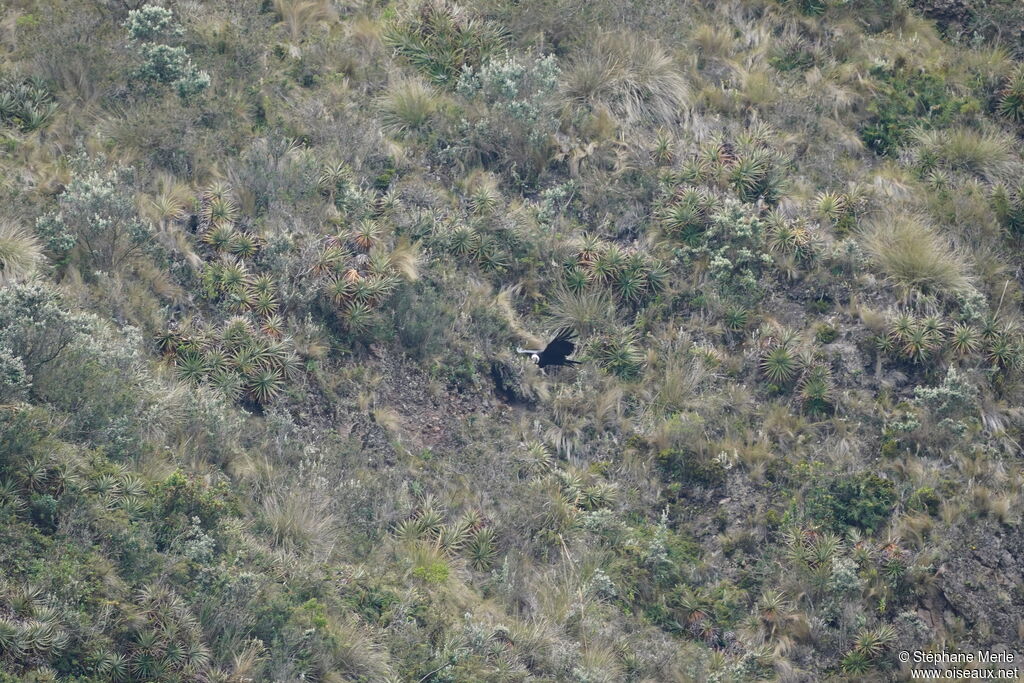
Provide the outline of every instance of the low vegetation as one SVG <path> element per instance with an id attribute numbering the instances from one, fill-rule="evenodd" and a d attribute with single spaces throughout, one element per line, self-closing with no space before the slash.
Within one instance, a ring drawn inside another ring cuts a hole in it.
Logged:
<path id="1" fill-rule="evenodd" d="M 1024 434 L 1024 287 L 1019 266 L 1024 228 L 1024 11 L 1016 1 L 776 0 L 674 3 L 547 0 L 402 0 L 398 2 L 20 0 L 0 8 L 0 609 L 0 681 L 733 681 L 904 680 L 899 651 L 1011 650 L 1024 636 L 1021 439 Z M 562 327 L 578 333 L 577 366 L 540 370 L 515 348 L 536 348 Z"/>

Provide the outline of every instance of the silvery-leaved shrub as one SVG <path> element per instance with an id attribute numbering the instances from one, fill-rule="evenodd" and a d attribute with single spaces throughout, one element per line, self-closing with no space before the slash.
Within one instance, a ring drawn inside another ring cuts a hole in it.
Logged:
<path id="1" fill-rule="evenodd" d="M 61 307 L 59 294 L 53 289 L 36 283 L 16 284 L 0 289 L 0 349 L 19 361 L 23 372 L 31 380 L 45 366 L 58 360 L 84 328 L 83 324 Z"/>
<path id="2" fill-rule="evenodd" d="M 10 349 L 0 347 L 0 402 L 10 402 L 22 396 L 29 384 L 24 365 L 20 357 L 16 356 Z"/>
<path id="3" fill-rule="evenodd" d="M 108 271 L 115 270 L 150 241 L 151 228 L 139 218 L 134 201 L 133 171 L 130 167 L 117 166 L 106 168 L 101 160 L 80 158 L 76 162 L 77 174 L 60 197 L 57 209 L 41 216 L 36 222 L 36 232 L 57 260 L 75 259 L 80 270 L 87 278 L 96 271 Z"/>
<path id="4" fill-rule="evenodd" d="M 191 62 L 184 47 L 173 47 L 168 45 L 148 43 L 141 46 L 142 61 L 135 71 L 135 76 L 140 79 L 151 83 L 170 84 L 187 77 L 192 69 Z"/>
<path id="5" fill-rule="evenodd" d="M 185 47 L 166 44 L 184 35 L 182 27 L 174 21 L 171 11 L 159 6 L 147 5 L 137 10 L 133 10 L 124 24 L 138 52 L 139 62 L 133 73 L 133 78 L 144 84 L 149 91 L 161 85 L 173 87 L 181 99 L 187 99 L 204 91 L 210 84 L 209 74 L 194 67 Z"/>
<path id="6" fill-rule="evenodd" d="M 132 39 L 141 42 L 151 42 L 163 38 L 180 37 L 183 32 L 182 28 L 173 21 L 173 13 L 168 8 L 152 5 L 146 5 L 139 9 L 130 11 L 127 19 L 123 25 L 127 28 Z"/>
<path id="7" fill-rule="evenodd" d="M 560 71 L 554 55 L 531 58 L 507 56 L 486 61 L 478 68 L 464 66 L 455 90 L 471 103 L 467 117 L 463 122 L 467 139 L 483 161 L 495 162 L 522 175 L 530 175 L 542 166 L 550 140 L 559 128 L 556 114 L 558 82 Z"/>

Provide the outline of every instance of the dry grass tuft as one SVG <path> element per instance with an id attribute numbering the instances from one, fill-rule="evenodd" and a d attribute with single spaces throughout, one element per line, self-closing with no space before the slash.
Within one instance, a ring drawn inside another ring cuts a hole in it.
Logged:
<path id="1" fill-rule="evenodd" d="M 32 275 L 44 259 L 41 246 L 36 238 L 27 230 L 8 220 L 0 220 L 0 284 L 9 284 L 26 279 Z"/>
<path id="2" fill-rule="evenodd" d="M 335 517 L 328 512 L 326 503 L 316 500 L 307 493 L 299 490 L 292 490 L 276 494 L 264 500 L 262 512 L 263 520 L 275 546 L 284 549 L 315 552 L 328 555 L 333 548 L 337 534 Z"/>
<path id="3" fill-rule="evenodd" d="M 916 294 L 945 296 L 967 291 L 971 286 L 964 262 L 947 240 L 921 217 L 910 214 L 891 214 L 875 220 L 861 237 L 863 245 L 879 267 L 905 296 Z"/>
<path id="4" fill-rule="evenodd" d="M 381 116 L 384 128 L 387 132 L 399 137 L 424 130 L 438 111 L 442 103 L 442 99 L 434 89 L 417 79 L 401 80 L 392 85 L 380 101 Z"/>
<path id="5" fill-rule="evenodd" d="M 961 127 L 952 129 L 932 130 L 920 130 L 915 133 L 916 155 L 920 163 L 927 168 L 936 167 L 972 174 L 988 179 L 994 179 L 1003 176 L 1010 168 L 1013 158 L 1014 139 L 1001 131 L 980 131 L 969 128 Z"/>
<path id="6" fill-rule="evenodd" d="M 589 52 L 576 59 L 565 74 L 565 91 L 570 100 L 608 109 L 620 118 L 630 122 L 670 123 L 682 114 L 691 93 L 688 84 L 673 58 L 657 41 L 626 33 L 606 33 L 597 38 Z"/>

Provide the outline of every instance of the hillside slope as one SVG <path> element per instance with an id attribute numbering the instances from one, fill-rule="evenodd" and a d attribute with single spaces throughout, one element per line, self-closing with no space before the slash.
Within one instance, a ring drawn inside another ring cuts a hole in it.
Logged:
<path id="1" fill-rule="evenodd" d="M 0 681 L 794 681 L 907 679 L 899 651 L 1019 651 L 1024 634 L 1022 241 L 1024 237 L 1024 8 L 1010 0 L 772 0 L 609 3 L 568 0 L 262 0 L 14 0 L 0 8 L 0 642 Z M 580 334 L 579 366 L 542 372 L 514 349 L 542 344 L 564 326 Z"/>

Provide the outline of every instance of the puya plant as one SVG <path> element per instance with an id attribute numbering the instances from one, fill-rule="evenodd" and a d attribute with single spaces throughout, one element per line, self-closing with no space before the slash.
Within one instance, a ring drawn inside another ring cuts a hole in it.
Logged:
<path id="1" fill-rule="evenodd" d="M 52 119 L 58 109 L 58 105 L 45 82 L 38 78 L 30 77 L 23 79 L 9 78 L 0 80 L 0 125 L 18 129 L 25 134 L 45 127 Z"/>
<path id="2" fill-rule="evenodd" d="M 424 0 L 417 8 L 406 16 L 391 21 L 385 29 L 382 37 L 385 44 L 436 84 L 453 87 L 465 68 L 477 66 L 489 57 L 498 54 L 505 45 L 507 32 L 497 24 L 474 16 L 449 0 Z"/>

